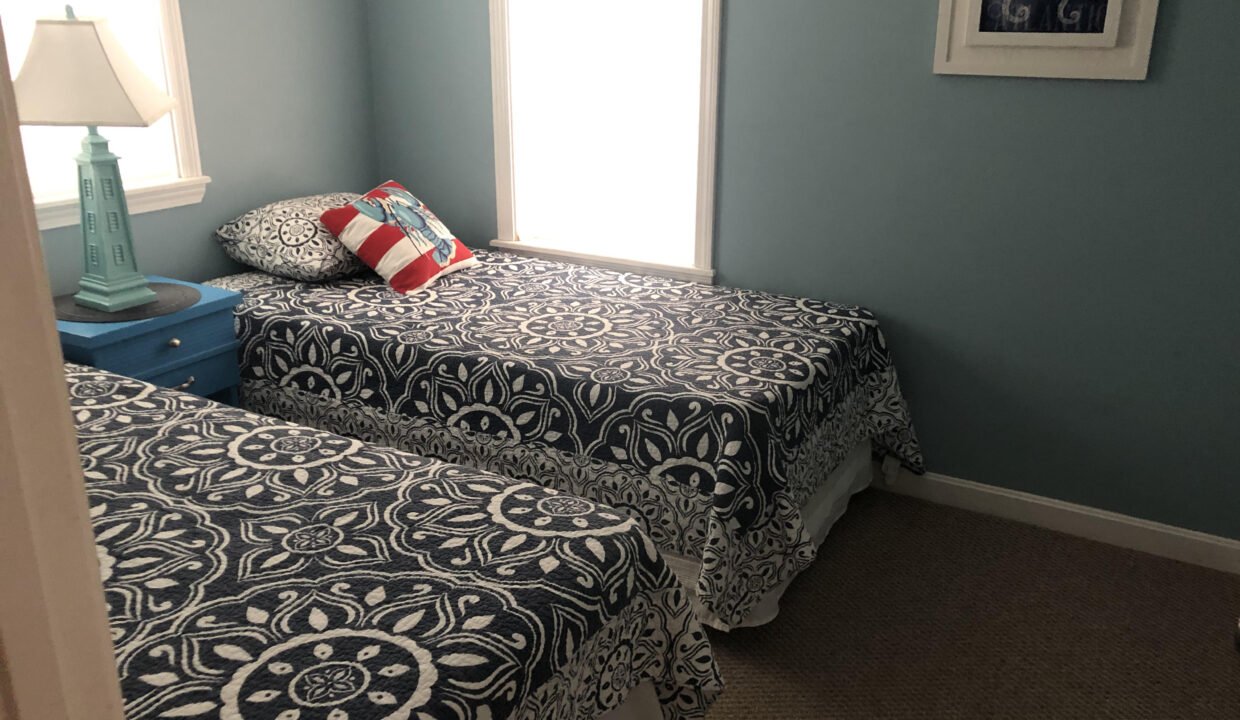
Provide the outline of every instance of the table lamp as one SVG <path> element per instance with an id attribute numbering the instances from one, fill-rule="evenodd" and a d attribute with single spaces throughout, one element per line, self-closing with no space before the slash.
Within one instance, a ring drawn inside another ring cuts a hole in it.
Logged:
<path id="1" fill-rule="evenodd" d="M 99 126 L 148 126 L 172 109 L 175 101 L 156 86 L 124 51 L 105 19 L 77 19 L 71 7 L 66 5 L 66 19 L 38 19 L 24 64 L 14 83 L 19 120 L 22 125 L 82 125 L 88 129 L 77 159 L 84 258 L 84 272 L 72 303 L 104 314 L 106 321 L 127 310 L 125 319 L 136 319 L 170 312 L 136 266 L 126 199 L 118 166 L 118 157 L 109 151 L 107 140 L 97 132 Z"/>

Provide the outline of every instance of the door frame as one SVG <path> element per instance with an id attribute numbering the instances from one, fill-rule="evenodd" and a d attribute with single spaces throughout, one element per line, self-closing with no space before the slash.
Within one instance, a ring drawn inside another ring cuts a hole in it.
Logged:
<path id="1" fill-rule="evenodd" d="M 0 273 L 0 579 L 0 720 L 123 720 L 122 700 L 75 433 L 33 201 L 27 177 L 3 35 L 0 31 L 0 244 L 5 252 Z"/>

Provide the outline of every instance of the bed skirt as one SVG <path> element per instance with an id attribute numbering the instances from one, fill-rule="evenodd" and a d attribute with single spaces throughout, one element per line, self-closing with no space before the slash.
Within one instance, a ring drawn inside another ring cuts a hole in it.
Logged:
<path id="1" fill-rule="evenodd" d="M 657 720 L 663 717 L 662 707 L 659 702 L 654 688 L 648 681 L 644 681 L 630 690 L 628 695 L 620 706 L 604 714 L 599 720 Z"/>
<path id="2" fill-rule="evenodd" d="M 870 486 L 874 474 L 869 441 L 856 446 L 802 509 L 802 516 L 812 535 L 815 548 L 820 547 L 830 530 L 843 515 L 852 496 Z M 746 618 L 731 628 L 760 626 L 772 622 L 779 613 L 779 601 L 796 576 L 795 575 L 766 593 Z M 701 562 L 693 558 L 664 552 L 664 559 L 672 570 L 691 591 L 694 587 L 701 570 Z M 724 625 L 714 613 L 697 603 L 695 608 L 700 622 L 717 629 L 723 629 Z"/>

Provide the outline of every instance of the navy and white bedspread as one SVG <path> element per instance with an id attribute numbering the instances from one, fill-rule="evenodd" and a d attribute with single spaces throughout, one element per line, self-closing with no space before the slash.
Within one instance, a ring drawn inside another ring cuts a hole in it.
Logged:
<path id="1" fill-rule="evenodd" d="M 274 420 L 96 370 L 67 365 L 71 397 L 128 720 L 168 718 L 251 720 L 496 720 L 503 718 L 594 718 L 618 704 L 639 681 L 653 682 L 668 717 L 700 717 L 721 686 L 707 640 L 693 615 L 690 598 L 636 524 L 607 507 L 537 486 Z"/>
<path id="2" fill-rule="evenodd" d="M 244 402 L 250 409 L 561 489 L 620 508 L 639 521 L 661 549 L 704 561 L 696 590 L 713 623 L 725 628 L 739 623 L 766 592 L 808 565 L 816 551 L 798 511 L 850 449 L 867 439 L 914 470 L 922 470 L 921 454 L 882 333 L 872 313 L 859 307 L 617 272 L 484 250 L 478 267 L 448 276 L 417 296 L 399 296 L 373 275 L 314 285 L 251 272 L 213 282 L 245 294 L 237 313 Z"/>

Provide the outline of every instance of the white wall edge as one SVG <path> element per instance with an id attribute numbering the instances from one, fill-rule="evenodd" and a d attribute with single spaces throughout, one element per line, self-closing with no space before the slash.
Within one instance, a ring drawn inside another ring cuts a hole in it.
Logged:
<path id="1" fill-rule="evenodd" d="M 599 256 L 551 247 L 532 245 L 528 242 L 496 239 L 489 242 L 492 248 L 529 256 L 566 261 L 620 271 L 660 276 L 690 282 L 713 284 L 714 270 L 706 268 L 695 268 L 666 265 L 619 258 Z"/>
<path id="2" fill-rule="evenodd" d="M 204 176 L 179 179 L 155 185 L 125 188 L 126 202 L 131 216 L 139 214 L 200 203 L 205 195 L 205 189 L 211 178 Z M 72 196 L 38 203 L 36 211 L 39 231 L 81 224 L 79 198 Z"/>
<path id="3" fill-rule="evenodd" d="M 876 471 L 875 488 L 940 504 L 1012 520 L 1116 546 L 1234 574 L 1240 574 L 1240 541 L 1023 492 L 984 484 L 935 473 L 919 476 L 902 469 L 893 483 L 888 482 Z"/>
<path id="4" fill-rule="evenodd" d="M 513 161 L 508 29 L 508 0 L 489 0 L 489 20 L 491 64 L 494 150 L 495 154 L 497 223 L 497 234 L 502 241 L 516 241 L 515 194 L 513 172 Z"/>
<path id="5" fill-rule="evenodd" d="M 718 115 L 718 92 L 721 58 L 722 0 L 704 0 L 703 5 L 699 116 L 699 139 L 697 177 L 697 193 L 695 213 L 695 234 L 694 265 L 699 268 L 711 267 L 713 263 L 714 216 L 716 208 L 715 197 Z"/>

